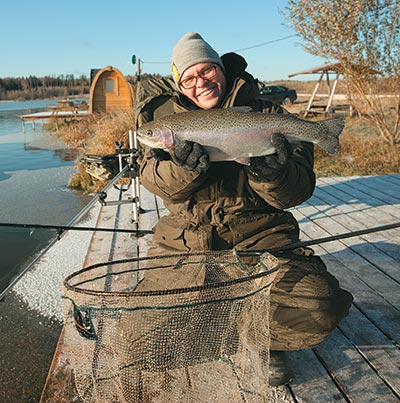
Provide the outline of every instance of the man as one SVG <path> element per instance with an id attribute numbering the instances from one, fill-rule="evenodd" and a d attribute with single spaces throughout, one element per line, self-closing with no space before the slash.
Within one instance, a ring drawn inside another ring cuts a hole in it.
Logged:
<path id="1" fill-rule="evenodd" d="M 174 162 L 165 151 L 145 148 L 140 165 L 140 182 L 151 192 L 161 197 L 170 214 L 161 218 L 155 227 L 152 245 L 148 251 L 151 255 L 225 249 L 250 250 L 266 250 L 300 241 L 298 224 L 292 214 L 284 210 L 301 203 L 311 197 L 315 186 L 315 176 L 313 170 L 313 144 L 303 143 L 293 148 L 283 135 L 277 133 L 271 138 L 277 152 L 269 156 L 252 158 L 249 167 L 233 162 L 210 163 L 207 155 L 200 144 L 184 141 L 176 145 Z M 180 39 L 172 52 L 172 69 L 173 81 L 169 79 L 151 80 L 137 89 L 137 125 L 174 113 L 179 113 L 197 109 L 228 108 L 234 106 L 247 106 L 264 113 L 286 113 L 282 108 L 260 100 L 257 82 L 245 69 L 248 65 L 241 56 L 231 53 L 221 56 L 197 33 L 189 32 Z M 328 273 L 322 261 L 308 249 L 276 254 L 281 266 L 271 291 L 271 342 L 270 385 L 286 384 L 292 376 L 285 351 L 313 347 L 328 336 L 347 313 L 352 301 L 351 295 L 340 288 L 336 279 Z"/>

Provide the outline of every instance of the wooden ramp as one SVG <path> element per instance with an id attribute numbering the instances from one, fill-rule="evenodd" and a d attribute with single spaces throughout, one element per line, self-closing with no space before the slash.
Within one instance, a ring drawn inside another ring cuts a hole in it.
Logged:
<path id="1" fill-rule="evenodd" d="M 328 268 L 339 280 L 342 286 L 353 293 L 354 301 L 349 316 L 344 319 L 337 330 L 315 349 L 291 353 L 291 358 L 296 376 L 294 381 L 286 390 L 286 402 L 350 402 L 354 403 L 379 402 L 400 402 L 400 394 L 400 230 L 396 229 L 324 244 L 314 248 L 327 264 Z M 400 221 L 400 174 L 389 176 L 329 178 L 319 180 L 314 196 L 306 203 L 293 211 L 300 224 L 303 240 L 323 237 Z"/>
<path id="2" fill-rule="evenodd" d="M 323 258 L 329 269 L 338 279 L 343 287 L 353 293 L 354 301 L 350 313 L 328 339 L 315 348 L 291 353 L 290 357 L 295 375 L 293 382 L 287 386 L 272 389 L 271 403 L 325 403 L 334 402 L 369 403 L 400 402 L 400 228 L 389 230 L 322 244 L 312 248 Z M 319 179 L 317 188 L 312 198 L 301 206 L 291 210 L 300 223 L 302 240 L 315 239 L 388 224 L 400 221 L 400 174 L 379 176 L 327 178 Z M 41 403 L 81 402 L 75 391 L 69 358 L 74 350 L 62 333 L 42 396 Z M 145 253 L 149 237 L 137 239 L 124 235 L 99 235 L 95 233 L 85 265 Z M 149 229 L 165 211 L 159 200 L 142 189 L 142 207 L 147 211 L 140 216 L 140 229 Z M 129 226 L 129 207 L 103 207 L 99 217 L 99 226 L 113 222 L 119 227 Z"/>

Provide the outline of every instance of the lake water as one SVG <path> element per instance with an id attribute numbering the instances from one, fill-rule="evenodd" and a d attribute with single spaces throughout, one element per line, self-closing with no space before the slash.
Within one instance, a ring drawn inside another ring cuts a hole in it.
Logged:
<path id="1" fill-rule="evenodd" d="M 43 130 L 39 121 L 35 121 L 35 131 L 31 122 L 25 122 L 25 131 L 20 115 L 39 112 L 45 110 L 50 106 L 55 105 L 56 101 L 44 100 L 36 101 L 10 102 L 0 102 L 0 223 L 24 223 L 65 225 L 89 202 L 90 198 L 68 188 L 68 181 L 73 172 L 75 163 L 75 155 L 62 143 L 47 132 Z M 56 234 L 54 230 L 34 230 L 5 227 L 0 227 L 0 292 L 9 284 L 10 280 L 20 272 L 26 265 Z"/>

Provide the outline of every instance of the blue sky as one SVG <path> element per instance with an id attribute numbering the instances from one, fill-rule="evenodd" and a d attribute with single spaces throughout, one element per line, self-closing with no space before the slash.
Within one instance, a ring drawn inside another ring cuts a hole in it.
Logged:
<path id="1" fill-rule="evenodd" d="M 130 62 L 133 53 L 142 60 L 142 72 L 169 75 L 171 51 L 174 45 L 186 31 L 197 31 L 221 54 L 231 51 L 235 51 L 245 57 L 248 63 L 248 71 L 261 80 L 269 81 L 287 79 L 288 74 L 323 64 L 323 60 L 307 54 L 300 45 L 297 37 L 280 40 L 296 33 L 285 25 L 286 21 L 279 10 L 283 10 L 287 2 L 283 0 L 220 1 L 216 0 L 185 1 L 139 0 L 116 0 L 112 1 L 70 0 L 65 2 L 24 0 L 11 0 L 3 3 L 1 8 L 2 20 L 0 27 L 0 78 L 34 75 L 40 77 L 47 75 L 57 76 L 62 74 L 89 75 L 91 68 L 102 68 L 110 64 L 126 75 L 136 73 L 136 67 Z M 270 41 L 277 41 L 245 50 L 240 50 Z"/>

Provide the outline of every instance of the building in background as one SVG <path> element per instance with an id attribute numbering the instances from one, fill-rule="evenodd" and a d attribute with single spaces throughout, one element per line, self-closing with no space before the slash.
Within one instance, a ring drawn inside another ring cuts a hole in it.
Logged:
<path id="1" fill-rule="evenodd" d="M 108 66 L 101 69 L 91 71 L 90 101 L 89 106 L 89 113 L 102 112 L 107 113 L 116 110 L 132 110 L 135 96 L 133 87 L 119 70 L 112 66 Z"/>

